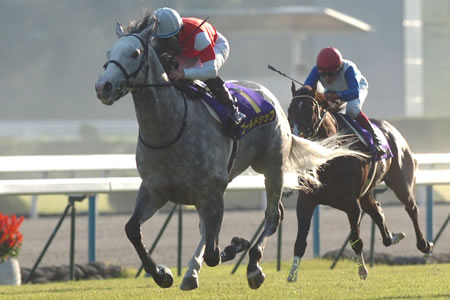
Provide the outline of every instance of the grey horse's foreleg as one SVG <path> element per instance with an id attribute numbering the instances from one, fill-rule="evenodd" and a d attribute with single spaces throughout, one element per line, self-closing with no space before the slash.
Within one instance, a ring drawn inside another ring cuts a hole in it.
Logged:
<path id="1" fill-rule="evenodd" d="M 224 249 L 221 253 L 221 263 L 226 262 L 231 260 L 234 259 L 237 254 L 250 248 L 250 242 L 242 238 L 237 237 L 233 237 L 231 241 L 231 244 Z"/>
<path id="2" fill-rule="evenodd" d="M 168 201 L 153 201 L 159 198 L 157 197 L 151 197 L 149 192 L 142 184 L 137 195 L 136 205 L 133 214 L 125 226 L 125 230 L 128 238 L 133 245 L 144 267 L 144 270 L 151 275 L 154 280 L 160 287 L 167 288 L 173 284 L 173 277 L 169 268 L 162 265 L 156 265 L 156 264 L 147 251 L 143 242 L 141 230 L 142 224 L 152 216 L 161 206 Z"/>
<path id="3" fill-rule="evenodd" d="M 202 232 L 202 228 L 200 228 L 202 238 L 201 239 L 193 256 L 188 264 L 188 268 L 185 274 L 182 282 L 180 286 L 180 290 L 190 290 L 195 289 L 199 287 L 199 274 L 202 266 L 204 253 L 205 249 L 205 237 Z"/>
<path id="4" fill-rule="evenodd" d="M 223 197 L 223 193 L 221 193 L 211 197 L 205 205 L 201 207 L 197 207 L 198 213 L 199 213 L 201 226 L 203 226 L 205 234 L 205 245 L 204 260 L 207 265 L 211 267 L 218 265 L 221 261 L 220 250 L 218 243 L 219 243 L 219 234 L 222 222 L 224 209 Z"/>
<path id="5" fill-rule="evenodd" d="M 278 177 L 272 177 L 276 180 L 269 180 L 266 176 L 265 182 L 266 186 L 267 206 L 265 213 L 265 219 L 263 232 L 262 232 L 254 246 L 249 250 L 249 262 L 247 268 L 247 277 L 248 283 L 251 288 L 256 289 L 260 287 L 264 281 L 265 275 L 259 264 L 263 256 L 263 252 L 268 238 L 275 233 L 281 221 L 284 211 L 281 201 L 282 188 L 283 184 L 283 176 L 282 174 Z"/>
<path id="6" fill-rule="evenodd" d="M 190 290 L 195 289 L 199 287 L 199 275 L 202 265 L 203 261 L 203 257 L 205 249 L 205 239 L 201 229 L 202 238 L 195 252 L 188 265 L 188 268 L 183 279 L 180 289 L 185 290 Z M 231 242 L 231 245 L 227 246 L 223 252 L 221 252 L 221 263 L 234 259 L 237 253 L 247 250 L 250 246 L 250 243 L 246 240 L 238 237 L 234 237 Z"/>

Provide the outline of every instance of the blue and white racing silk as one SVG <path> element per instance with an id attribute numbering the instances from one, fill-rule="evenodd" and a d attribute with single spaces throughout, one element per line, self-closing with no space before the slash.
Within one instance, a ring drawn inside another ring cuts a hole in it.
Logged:
<path id="1" fill-rule="evenodd" d="M 317 66 L 314 66 L 307 78 L 304 84 L 316 88 L 319 81 L 322 85 L 326 91 L 334 91 L 338 95 L 340 100 L 345 101 L 350 101 L 359 98 L 360 90 L 368 90 L 368 83 L 366 79 L 357 67 L 356 64 L 349 60 L 344 59 L 343 62 L 342 68 L 332 83 L 328 84 L 324 78 L 320 76 Z"/>

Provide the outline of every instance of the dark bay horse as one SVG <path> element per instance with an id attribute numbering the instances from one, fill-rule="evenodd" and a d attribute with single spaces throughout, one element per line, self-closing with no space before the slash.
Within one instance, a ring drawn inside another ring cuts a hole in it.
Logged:
<path id="1" fill-rule="evenodd" d="M 132 22 L 125 30 L 117 23 L 116 30 L 118 40 L 108 52 L 104 71 L 95 83 L 97 97 L 108 106 L 128 94 L 132 94 L 139 130 L 139 135 L 136 152 L 137 169 L 142 179 L 133 214 L 125 227 L 126 233 L 142 262 L 144 268 L 160 287 L 167 288 L 173 284 L 173 277 L 168 267 L 157 264 L 145 248 L 140 227 L 169 201 L 186 205 L 194 205 L 199 215 L 201 239 L 189 265 L 180 287 L 184 290 L 198 288 L 198 277 L 203 261 L 209 266 L 215 266 L 234 257 L 236 253 L 248 247 L 245 240 L 237 238 L 221 253 L 219 246 L 219 235 L 224 209 L 223 196 L 229 182 L 249 167 L 264 175 L 267 199 L 264 229 L 249 252 L 247 279 L 250 287 L 257 289 L 263 282 L 265 276 L 260 265 L 266 241 L 276 230 L 283 217 L 283 207 L 281 201 L 285 172 L 299 172 L 309 182 L 318 182 L 307 169 L 313 169 L 330 159 L 344 155 L 362 155 L 350 150 L 324 146 L 292 135 L 286 116 L 276 98 L 264 87 L 256 83 L 245 81 L 234 82 L 237 86 L 245 87 L 260 95 L 273 106 L 273 121 L 265 123 L 253 129 L 238 141 L 236 149 L 232 139 L 224 134 L 220 124 L 201 100 L 195 99 L 176 88 L 169 79 L 151 43 L 153 30 L 156 23 L 153 15 L 147 13 L 143 18 Z M 236 159 L 230 160 L 234 151 Z"/>
<path id="2" fill-rule="evenodd" d="M 433 244 L 425 240 L 418 221 L 418 209 L 414 195 L 415 175 L 417 163 L 406 141 L 397 129 L 386 121 L 371 120 L 381 131 L 386 138 L 392 153 L 391 158 L 381 160 L 376 163 L 371 159 L 362 160 L 354 157 L 339 157 L 331 161 L 318 172 L 322 185 L 318 188 L 313 188 L 309 191 L 299 191 L 297 206 L 298 231 L 294 249 L 294 258 L 288 281 L 297 281 L 297 274 L 301 258 L 304 254 L 307 243 L 307 238 L 314 209 L 319 204 L 331 206 L 345 212 L 348 218 L 351 230 L 350 237 L 350 244 L 357 257 L 359 277 L 366 280 L 368 272 L 363 259 L 363 243 L 360 237 L 359 226 L 362 210 L 368 214 L 377 225 L 381 233 L 383 243 L 386 247 L 397 243 L 404 238 L 404 233 L 391 233 L 387 228 L 383 211 L 380 204 L 374 197 L 374 190 L 377 184 L 383 181 L 395 194 L 404 205 L 406 210 L 412 221 L 416 233 L 417 247 L 420 251 L 427 254 L 431 253 Z M 355 135 L 349 132 L 344 121 L 335 114 L 327 110 L 327 102 L 319 102 L 315 99 L 324 95 L 317 93 L 310 89 L 304 88 L 297 90 L 293 82 L 291 88 L 293 97 L 288 110 L 288 119 L 294 134 L 312 139 L 323 139 L 341 132 L 347 134 L 349 138 L 355 139 Z M 359 141 L 352 146 L 356 150 L 368 152 L 368 148 Z"/>

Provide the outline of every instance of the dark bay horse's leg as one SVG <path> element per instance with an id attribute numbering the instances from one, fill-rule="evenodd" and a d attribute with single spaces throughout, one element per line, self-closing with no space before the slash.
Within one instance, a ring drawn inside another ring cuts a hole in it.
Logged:
<path id="1" fill-rule="evenodd" d="M 361 208 L 371 217 L 374 222 L 378 227 L 382 236 L 383 243 L 386 247 L 391 245 L 396 244 L 405 237 L 405 233 L 390 233 L 386 225 L 384 213 L 382 209 L 381 204 L 377 201 L 376 201 L 374 197 L 373 190 L 370 190 L 366 195 L 360 198 Z"/>
<path id="2" fill-rule="evenodd" d="M 288 282 L 292 282 L 296 281 L 301 259 L 304 255 L 307 244 L 307 236 L 308 236 L 311 223 L 312 216 L 317 203 L 310 194 L 300 191 L 298 196 L 296 209 L 297 221 L 298 226 L 297 235 L 294 247 L 294 257 L 291 269 L 287 279 Z"/>
<path id="3" fill-rule="evenodd" d="M 153 216 L 155 212 L 168 201 L 149 193 L 147 188 L 141 184 L 140 189 L 139 189 L 133 214 L 125 226 L 125 230 L 128 238 L 134 246 L 146 272 L 152 275 L 152 277 L 157 284 L 161 287 L 166 288 L 170 287 L 173 283 L 173 278 L 170 269 L 162 265 L 156 265 L 156 264 L 147 251 L 143 242 L 141 227 L 143 223 Z"/>
<path id="4" fill-rule="evenodd" d="M 412 221 L 415 230 L 417 243 L 417 248 L 423 253 L 428 254 L 432 252 L 433 243 L 426 241 L 419 225 L 418 216 L 418 207 L 416 203 L 414 192 L 415 180 L 416 162 L 409 150 L 408 150 L 403 153 L 401 167 L 396 159 L 394 159 L 389 170 L 384 179 L 387 186 L 392 189 L 399 200 L 403 203 L 408 214 Z"/>
<path id="5" fill-rule="evenodd" d="M 264 249 L 268 238 L 275 233 L 282 219 L 284 208 L 281 202 L 281 198 L 283 186 L 283 175 L 279 169 L 278 172 L 274 172 L 270 174 L 265 174 L 265 180 L 267 204 L 265 212 L 265 217 L 264 228 L 257 241 L 249 252 L 249 262 L 247 268 L 247 278 L 250 288 L 256 289 L 260 287 L 264 281 L 265 276 L 259 264 L 263 256 Z"/>
<path id="6" fill-rule="evenodd" d="M 366 267 L 363 256 L 363 243 L 360 237 L 360 231 L 361 209 L 359 205 L 356 201 L 350 203 L 350 205 L 346 211 L 349 222 L 351 228 L 349 241 L 352 248 L 356 255 L 358 266 L 358 272 L 361 279 L 367 279 L 368 271 Z"/>

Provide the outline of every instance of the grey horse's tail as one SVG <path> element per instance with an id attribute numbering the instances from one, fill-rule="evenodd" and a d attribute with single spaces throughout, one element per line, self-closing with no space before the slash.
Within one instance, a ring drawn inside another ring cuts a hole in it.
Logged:
<path id="1" fill-rule="evenodd" d="M 342 156 L 352 156 L 360 159 L 364 159 L 368 157 L 366 154 L 349 149 L 350 145 L 354 143 L 354 141 L 344 142 L 347 137 L 342 135 L 336 135 L 320 141 L 312 141 L 292 135 L 292 142 L 291 149 L 288 160 L 286 172 L 297 174 L 302 180 L 286 181 L 286 187 L 297 189 L 302 189 L 307 190 L 321 185 L 317 175 L 317 170 L 330 159 Z"/>

